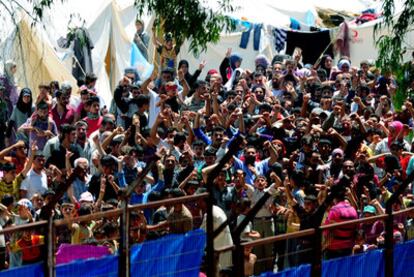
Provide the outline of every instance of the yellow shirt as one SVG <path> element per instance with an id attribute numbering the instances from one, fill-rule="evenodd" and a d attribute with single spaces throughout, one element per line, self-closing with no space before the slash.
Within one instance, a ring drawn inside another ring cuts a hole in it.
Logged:
<path id="1" fill-rule="evenodd" d="M 0 198 L 1 200 L 4 196 L 4 195 L 8 194 L 12 195 L 15 199 L 19 199 L 19 192 L 20 186 L 25 177 L 20 173 L 16 177 L 11 183 L 6 183 L 4 179 L 1 179 L 0 182 Z"/>

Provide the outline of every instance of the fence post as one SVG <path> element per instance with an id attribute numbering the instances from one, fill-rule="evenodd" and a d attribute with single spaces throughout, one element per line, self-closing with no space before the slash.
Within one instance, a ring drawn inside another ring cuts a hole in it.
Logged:
<path id="1" fill-rule="evenodd" d="M 118 276 L 123 277 L 129 277 L 130 275 L 129 258 L 130 260 L 129 245 L 129 216 L 128 201 L 128 197 L 124 188 L 120 193 L 121 195 L 121 204 L 122 214 L 120 220 L 120 238 L 119 255 L 118 272 Z"/>
<path id="2" fill-rule="evenodd" d="M 233 266 L 233 272 L 234 276 L 245 276 L 244 267 L 244 247 L 241 245 L 240 236 L 236 237 L 234 237 L 233 241 L 235 248 L 233 252 L 232 258 Z"/>
<path id="3" fill-rule="evenodd" d="M 151 161 L 147 164 L 143 170 L 134 181 L 130 185 L 125 188 L 120 189 L 119 193 L 120 197 L 121 203 L 122 214 L 120 222 L 120 238 L 119 255 L 118 272 L 118 276 L 123 277 L 130 277 L 130 262 L 129 239 L 129 212 L 128 205 L 130 197 L 135 188 L 143 183 L 145 177 L 160 158 L 157 154 L 152 156 Z"/>
<path id="4" fill-rule="evenodd" d="M 47 253 L 46 252 L 45 272 L 45 276 L 50 277 L 55 277 L 54 255 L 55 251 L 55 228 L 52 214 L 50 214 L 47 222 L 47 226 L 46 227 L 47 233 L 45 237 L 45 241 Z"/>
<path id="5" fill-rule="evenodd" d="M 385 267 L 385 276 L 390 277 L 392 277 L 394 272 L 393 267 L 394 260 L 393 253 L 394 249 L 393 232 L 393 219 L 392 208 L 391 204 L 386 206 L 386 211 L 388 215 L 388 216 L 385 222 L 385 249 L 384 253 Z"/>
<path id="6" fill-rule="evenodd" d="M 312 245 L 312 257 L 311 272 L 311 276 L 313 277 L 317 277 L 322 276 L 322 272 L 321 268 L 322 262 L 322 232 L 320 228 L 315 228 L 314 239 Z"/>
<path id="7" fill-rule="evenodd" d="M 213 207 L 214 197 L 212 188 L 214 179 L 217 177 L 220 171 L 224 166 L 233 156 L 240 148 L 242 144 L 244 137 L 241 135 L 236 135 L 230 143 L 228 149 L 229 149 L 226 153 L 221 159 L 218 163 L 208 175 L 207 180 L 207 190 L 209 194 L 207 200 L 207 213 L 206 220 L 207 218 L 206 227 L 207 239 L 206 254 L 207 276 L 212 277 L 216 276 L 216 270 L 214 246 L 214 235 L 213 212 Z"/>

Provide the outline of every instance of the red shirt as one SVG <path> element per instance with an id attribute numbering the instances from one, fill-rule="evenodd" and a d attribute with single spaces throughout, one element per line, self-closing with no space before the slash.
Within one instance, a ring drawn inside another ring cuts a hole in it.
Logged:
<path id="1" fill-rule="evenodd" d="M 27 241 L 23 239 L 18 240 L 17 243 L 22 253 L 22 260 L 25 262 L 33 262 L 38 261 L 41 256 L 40 246 L 43 244 L 42 240 L 42 236 L 36 235 L 32 235 L 30 241 Z"/>
<path id="2" fill-rule="evenodd" d="M 88 125 L 87 136 L 89 138 L 91 134 L 100 128 L 103 120 L 103 117 L 100 116 L 96 119 L 91 119 L 87 117 L 86 116 L 83 120 L 87 122 Z"/>
<path id="3" fill-rule="evenodd" d="M 401 166 L 402 172 L 402 176 L 405 180 L 406 176 L 406 172 L 408 165 L 409 161 L 411 157 L 410 155 L 403 155 L 398 157 Z M 385 169 L 385 157 L 381 157 L 376 160 L 376 166 L 383 169 L 384 167 Z"/>
<path id="4" fill-rule="evenodd" d="M 69 106 L 68 106 L 62 115 L 61 117 L 58 112 L 57 105 L 51 110 L 53 120 L 54 120 L 59 131 L 62 124 L 72 124 L 74 120 L 75 112 L 75 110 Z"/>
<path id="5" fill-rule="evenodd" d="M 27 163 L 29 159 L 27 157 L 23 163 L 22 163 L 15 157 L 4 157 L 4 161 L 5 160 L 10 163 L 14 164 L 16 168 L 16 174 L 18 174 L 22 172 L 26 163 Z"/>

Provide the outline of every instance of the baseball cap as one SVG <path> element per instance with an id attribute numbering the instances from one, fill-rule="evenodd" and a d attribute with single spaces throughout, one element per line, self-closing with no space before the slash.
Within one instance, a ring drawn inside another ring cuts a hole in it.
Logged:
<path id="1" fill-rule="evenodd" d="M 325 111 L 321 108 L 319 107 L 315 107 L 317 108 L 312 109 L 311 113 L 315 114 L 319 116 L 320 114 L 324 112 Z"/>
<path id="2" fill-rule="evenodd" d="M 8 171 L 15 170 L 16 168 L 16 166 L 12 163 L 6 162 L 8 163 L 6 163 L 1 166 L 1 170 L 4 171 Z"/>
<path id="3" fill-rule="evenodd" d="M 37 107 L 38 110 L 44 109 L 48 109 L 48 104 L 46 102 L 42 101 L 38 103 L 36 107 Z"/>
<path id="4" fill-rule="evenodd" d="M 115 125 L 115 123 L 113 119 L 109 117 L 104 117 L 102 123 L 103 124 L 112 123 L 110 124 Z"/>
<path id="5" fill-rule="evenodd" d="M 45 197 L 50 196 L 54 196 L 55 195 L 55 191 L 54 191 L 50 189 L 49 189 L 42 195 L 45 199 Z"/>
<path id="6" fill-rule="evenodd" d="M 332 156 L 334 156 L 338 154 L 343 157 L 344 155 L 344 151 L 342 149 L 338 148 L 334 149 L 332 152 Z"/>
<path id="7" fill-rule="evenodd" d="M 317 197 L 311 194 L 310 195 L 306 195 L 304 198 L 305 201 L 309 201 L 313 202 L 317 201 Z"/>
<path id="8" fill-rule="evenodd" d="M 328 139 L 320 139 L 319 141 L 319 145 L 332 145 L 332 142 Z"/>
<path id="9" fill-rule="evenodd" d="M 94 200 L 92 194 L 90 192 L 86 191 L 87 192 L 82 193 L 80 196 L 79 202 L 94 202 Z"/>
<path id="10" fill-rule="evenodd" d="M 219 73 L 218 72 L 218 71 L 214 69 L 210 69 L 207 73 L 207 75 L 211 75 Z"/>
<path id="11" fill-rule="evenodd" d="M 24 198 L 20 199 L 17 203 L 17 206 L 25 206 L 27 208 L 32 209 L 32 204 L 30 200 L 26 198 Z"/>
<path id="12" fill-rule="evenodd" d="M 376 214 L 376 210 L 374 206 L 370 205 L 368 205 L 364 207 L 363 212 L 363 213 L 367 213 Z"/>

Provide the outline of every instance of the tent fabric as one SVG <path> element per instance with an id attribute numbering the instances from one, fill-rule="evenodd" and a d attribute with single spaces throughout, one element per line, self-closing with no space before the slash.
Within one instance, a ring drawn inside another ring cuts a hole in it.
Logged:
<path id="1" fill-rule="evenodd" d="M 389 31 L 384 29 L 382 30 L 374 38 L 374 28 L 378 20 L 375 20 L 362 25 L 358 26 L 353 25 L 349 26 L 349 34 L 350 56 L 352 63 L 357 65 L 363 60 L 369 60 L 374 61 L 378 56 L 376 45 L 376 40 L 382 35 L 389 34 Z M 411 50 L 406 52 L 403 56 L 405 61 L 411 60 L 411 54 L 413 50 L 412 45 L 414 45 L 414 31 L 411 31 L 406 37 L 403 42 L 403 45 L 409 47 L 407 48 Z"/>
<path id="2" fill-rule="evenodd" d="M 257 55 L 262 54 L 268 57 L 273 57 L 275 52 L 274 49 L 273 37 L 262 29 L 261 40 L 258 52 L 253 50 L 253 39 L 250 39 L 247 45 L 246 49 L 239 48 L 238 46 L 240 42 L 242 34 L 241 32 L 233 33 L 223 36 L 218 44 L 208 44 L 207 51 L 199 54 L 197 57 L 191 54 L 189 48 L 189 43 L 185 42 L 178 56 L 178 60 L 185 59 L 190 63 L 189 71 L 192 72 L 198 68 L 200 61 L 205 60 L 207 61 L 206 68 L 202 73 L 200 78 L 203 78 L 209 69 L 218 69 L 225 56 L 225 53 L 228 48 L 232 48 L 233 52 L 236 52 L 243 57 L 242 68 L 247 68 L 254 69 L 255 67 L 254 61 Z"/>
<path id="3" fill-rule="evenodd" d="M 67 80 L 76 88 L 76 80 L 71 76 L 73 52 L 59 48 L 56 41 L 67 34 L 69 18 L 74 14 L 79 14 L 80 18 L 86 21 L 84 25 L 91 36 L 92 43 L 95 47 L 92 51 L 94 73 L 99 77 L 95 88 L 108 107 L 112 99 L 112 90 L 122 77 L 124 68 L 130 65 L 131 45 L 135 31 L 136 10 L 130 0 L 108 0 L 96 1 L 72 0 L 70 1 L 57 1 L 48 9 L 44 11 L 43 24 L 38 23 L 34 28 L 28 28 L 22 33 L 23 43 L 31 47 L 19 47 L 18 39 L 10 38 L 10 30 L 13 25 L 11 20 L 3 20 L 7 30 L 0 30 L 0 42 L 3 50 L 0 54 L 0 58 L 3 62 L 9 58 L 24 59 L 29 59 L 30 63 L 26 67 L 22 62 L 18 62 L 18 83 L 20 87 L 30 86 L 36 95 L 38 82 L 56 80 L 60 81 Z M 208 69 L 219 67 L 227 48 L 233 48 L 233 52 L 238 52 L 245 58 L 241 67 L 254 69 L 254 58 L 259 54 L 264 54 L 270 59 L 276 54 L 272 32 L 273 28 L 288 29 L 291 17 L 301 23 L 302 30 L 307 30 L 312 21 L 320 24 L 317 9 L 331 9 L 337 12 L 358 13 L 369 8 L 379 9 L 378 1 L 366 0 L 354 0 L 338 2 L 327 0 L 293 0 L 286 2 L 267 0 L 252 1 L 248 0 L 241 0 L 236 3 L 237 8 L 229 15 L 236 19 L 241 19 L 254 24 L 262 24 L 266 26 L 261 30 L 259 50 L 254 51 L 252 39 L 246 49 L 239 48 L 241 33 L 223 33 L 218 44 L 208 44 L 207 51 L 196 57 L 189 53 L 189 42 L 184 43 L 178 58 L 186 58 L 189 62 L 191 71 L 198 67 L 199 62 L 204 59 L 208 61 L 206 69 L 201 75 L 202 79 Z M 376 58 L 377 53 L 373 36 L 373 27 L 377 21 L 359 26 L 350 26 L 350 57 L 354 64 L 368 58 L 372 60 Z M 150 34 L 152 17 L 146 14 L 143 18 L 146 26 L 146 32 Z M 16 0 L 28 10 L 32 10 L 31 1 Z M 216 0 L 204 1 L 208 7 L 218 8 Z M 412 32 L 407 39 L 407 44 L 413 44 L 414 36 Z M 401 1 L 397 1 L 396 12 L 400 12 L 402 6 Z M 17 24 L 25 24 L 30 27 L 30 20 L 24 19 L 26 23 L 19 22 L 18 16 Z M 153 53 L 152 43 L 150 43 L 149 56 Z M 32 40 L 37 40 L 36 47 L 32 47 Z M 405 55 L 406 59 L 410 59 L 408 51 Z M 36 67 L 41 63 L 40 70 Z"/>
<path id="4" fill-rule="evenodd" d="M 60 83 L 66 80 L 70 82 L 76 93 L 76 81 L 69 71 L 63 66 L 55 52 L 50 46 L 41 39 L 40 34 L 31 27 L 28 19 L 24 17 L 19 24 L 20 39 L 13 40 L 12 49 L 21 49 L 21 51 L 17 51 L 8 58 L 14 59 L 17 64 L 18 70 L 17 74 L 18 84 L 21 87 L 27 87 L 31 88 L 35 98 L 38 92 L 37 87 L 42 80 L 47 81 L 58 80 Z M 25 70 L 26 74 L 22 74 Z"/>

